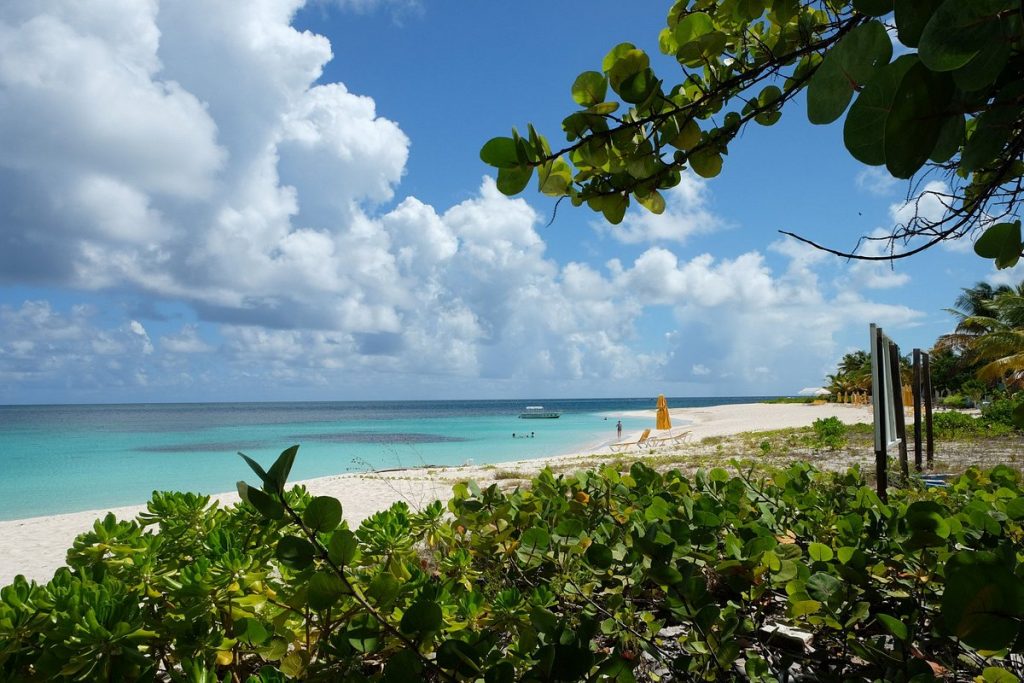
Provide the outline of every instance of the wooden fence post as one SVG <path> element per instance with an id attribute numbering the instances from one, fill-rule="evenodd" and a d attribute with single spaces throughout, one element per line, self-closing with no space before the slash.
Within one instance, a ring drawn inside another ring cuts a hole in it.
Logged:
<path id="1" fill-rule="evenodd" d="M 924 352 L 922 360 L 923 385 L 922 390 L 924 394 L 925 421 L 926 441 L 926 459 L 927 467 L 930 471 L 933 467 L 934 445 L 934 440 L 932 416 L 932 409 L 933 393 L 930 372 L 930 355 Z"/>
<path id="2" fill-rule="evenodd" d="M 875 431 L 876 481 L 876 490 L 879 497 L 883 502 L 887 502 L 887 440 L 885 412 L 886 400 L 884 386 L 884 378 L 883 361 L 885 357 L 882 330 L 871 324 L 871 343 L 874 350 L 873 358 L 877 358 L 877 362 L 873 363 L 872 396 L 874 401 Z"/>
<path id="3" fill-rule="evenodd" d="M 902 386 L 900 370 L 900 359 L 899 348 L 895 343 L 889 341 L 890 363 L 893 384 L 892 389 L 896 426 L 896 437 L 898 441 L 898 449 L 901 473 L 905 482 L 909 477 L 909 471 L 908 454 L 906 440 L 906 429 Z"/>
<path id="4" fill-rule="evenodd" d="M 921 472 L 922 468 L 922 451 L 923 447 L 922 440 L 921 405 L 922 361 L 921 359 L 922 353 L 920 349 L 915 348 L 913 351 L 913 381 L 912 385 L 913 395 L 914 439 L 915 439 L 914 452 L 915 472 Z"/>

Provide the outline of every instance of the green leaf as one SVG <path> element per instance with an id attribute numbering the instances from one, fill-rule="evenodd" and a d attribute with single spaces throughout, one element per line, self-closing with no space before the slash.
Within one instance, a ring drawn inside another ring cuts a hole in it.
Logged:
<path id="1" fill-rule="evenodd" d="M 885 125 L 897 92 L 905 74 L 918 61 L 915 55 L 903 55 L 888 65 L 880 68 L 867 83 L 851 107 L 844 124 L 844 143 L 851 155 L 863 163 L 876 166 L 885 164 Z"/>
<path id="2" fill-rule="evenodd" d="M 946 520 L 947 510 L 934 501 L 916 501 L 908 507 L 903 518 L 903 522 L 910 537 L 906 546 L 913 549 L 945 545 L 950 532 L 950 528 Z"/>
<path id="3" fill-rule="evenodd" d="M 909 633 L 907 626 L 900 620 L 887 614 L 880 613 L 875 616 L 889 632 L 899 640 L 906 641 L 908 637 Z"/>
<path id="4" fill-rule="evenodd" d="M 258 645 L 266 641 L 270 635 L 266 628 L 259 620 L 252 618 L 241 618 L 236 621 L 234 625 L 234 637 L 241 642 L 251 645 Z"/>
<path id="5" fill-rule="evenodd" d="M 276 550 L 276 557 L 284 566 L 300 571 L 310 566 L 313 561 L 315 550 L 311 543 L 304 538 L 290 535 L 281 538 L 278 542 Z"/>
<path id="6" fill-rule="evenodd" d="M 968 645 L 976 649 L 999 650 L 1009 646 L 1018 635 L 1020 617 L 1024 614 L 1024 584 L 993 553 L 964 551 L 952 555 L 945 567 L 945 587 L 942 601 L 941 614 L 949 631 Z"/>
<path id="7" fill-rule="evenodd" d="M 544 194 L 552 196 L 560 196 L 565 195 L 572 182 L 572 170 L 568 163 L 562 159 L 558 158 L 538 168 L 538 189 Z"/>
<path id="8" fill-rule="evenodd" d="M 1004 669 L 996 667 L 984 667 L 981 677 L 976 677 L 975 680 L 979 680 L 983 683 L 1020 683 L 1020 679 L 1008 671 Z"/>
<path id="9" fill-rule="evenodd" d="M 600 570 L 607 570 L 613 563 L 613 555 L 611 550 L 608 546 L 598 543 L 592 543 L 587 549 L 585 556 L 589 564 L 593 567 Z M 1024 501 L 1024 497 L 1020 500 Z"/>
<path id="10" fill-rule="evenodd" d="M 836 593 L 842 590 L 842 583 L 835 577 L 830 574 L 822 572 L 817 572 L 808 578 L 806 586 L 808 595 L 815 600 L 824 603 L 828 602 Z"/>
<path id="11" fill-rule="evenodd" d="M 1004 69 L 1011 53 L 1009 40 L 996 40 L 985 45 L 978 54 L 965 65 L 951 72 L 956 86 L 965 92 L 975 92 L 993 85 Z"/>
<path id="12" fill-rule="evenodd" d="M 333 530 L 340 524 L 342 517 L 342 505 L 336 498 L 325 496 L 319 496 L 312 499 L 304 511 L 302 517 L 304 523 L 313 530 L 321 532 L 329 532 Z"/>
<path id="13" fill-rule="evenodd" d="M 698 150 L 689 156 L 688 160 L 692 169 L 700 176 L 706 178 L 712 178 L 717 176 L 721 172 L 723 164 L 722 156 L 717 152 L 705 148 Z"/>
<path id="14" fill-rule="evenodd" d="M 908 47 L 917 47 L 924 28 L 937 8 L 942 4 L 943 0 L 895 0 L 894 8 L 898 37 L 901 43 Z"/>
<path id="15" fill-rule="evenodd" d="M 885 120 L 884 143 L 885 164 L 888 171 L 896 178 L 909 178 L 921 168 L 936 147 L 954 88 L 951 77 L 947 74 L 934 73 L 919 62 L 912 65 L 904 75 L 893 99 L 891 110 Z"/>
<path id="16" fill-rule="evenodd" d="M 1018 81 L 1003 88 L 990 107 L 976 118 L 974 129 L 964 146 L 961 158 L 961 169 L 969 171 L 978 170 L 990 164 L 1000 156 L 1006 144 L 1016 132 L 1017 122 L 1023 109 L 1019 101 L 1024 94 L 1024 84 Z"/>
<path id="17" fill-rule="evenodd" d="M 937 163 L 942 163 L 948 160 L 961 149 L 965 140 L 965 118 L 963 114 L 957 113 L 952 113 L 945 117 L 936 142 L 929 159 Z"/>
<path id="18" fill-rule="evenodd" d="M 649 57 L 643 50 L 633 49 L 620 53 L 607 73 L 608 81 L 613 90 L 622 94 L 622 84 L 629 78 L 648 69 L 649 65 Z"/>
<path id="19" fill-rule="evenodd" d="M 828 546 L 821 543 L 813 542 L 808 545 L 808 555 L 813 561 L 830 562 L 834 556 L 833 550 Z"/>
<path id="20" fill-rule="evenodd" d="M 243 480 L 237 483 L 237 489 L 241 498 L 255 507 L 263 516 L 273 520 L 279 520 L 284 518 L 284 509 L 280 503 L 264 491 L 250 487 Z"/>
<path id="21" fill-rule="evenodd" d="M 499 168 L 497 180 L 497 186 L 498 190 L 507 196 L 512 196 L 521 192 L 528 184 L 532 176 L 533 168 L 529 166 L 523 166 L 511 168 Z"/>
<path id="22" fill-rule="evenodd" d="M 1015 266 L 1022 252 L 1021 231 L 1021 221 L 1017 220 L 1012 223 L 1002 223 L 990 226 L 974 244 L 974 251 L 981 257 L 995 260 L 998 269 Z"/>
<path id="23" fill-rule="evenodd" d="M 892 43 L 883 25 L 877 21 L 871 21 L 854 29 L 827 53 L 823 62 L 809 82 L 807 93 L 808 119 L 815 124 L 828 124 L 838 119 L 846 109 L 855 90 L 867 83 L 878 69 L 888 64 L 892 54 Z"/>
<path id="24" fill-rule="evenodd" d="M 387 607 L 396 599 L 401 589 L 401 585 L 393 575 L 387 572 L 383 572 L 375 577 L 371 582 L 366 592 L 367 596 L 374 600 L 379 607 Z"/>
<path id="25" fill-rule="evenodd" d="M 945 0 L 935 11 L 926 25 L 920 38 L 918 53 L 922 62 L 932 71 L 942 72 L 957 69 L 968 63 L 988 44 L 1000 39 L 1000 13 L 1019 9 L 1019 0 L 972 0 L 968 3 L 961 0 Z"/>
<path id="26" fill-rule="evenodd" d="M 265 489 L 272 490 L 273 486 L 270 478 L 267 472 L 263 469 L 261 465 L 248 456 L 241 452 L 238 452 L 238 454 L 258 476 L 263 483 Z"/>
<path id="27" fill-rule="evenodd" d="M 624 195 L 616 193 L 602 198 L 604 200 L 601 210 L 606 220 L 613 225 L 619 224 L 623 219 L 629 203 L 628 197 Z"/>
<path id="28" fill-rule="evenodd" d="M 651 69 L 647 68 L 623 79 L 619 86 L 618 91 L 624 101 L 633 104 L 638 104 L 644 102 L 652 94 L 659 84 L 657 77 Z"/>
<path id="29" fill-rule="evenodd" d="M 358 543 L 355 534 L 351 531 L 347 529 L 340 529 L 333 534 L 328 544 L 328 555 L 331 561 L 340 566 L 349 565 L 353 560 L 358 550 Z"/>
<path id="30" fill-rule="evenodd" d="M 286 483 L 299 447 L 298 445 L 293 445 L 283 451 L 268 472 L 268 478 L 274 491 L 280 493 L 284 492 Z"/>
<path id="31" fill-rule="evenodd" d="M 677 43 L 680 47 L 698 39 L 703 36 L 712 32 L 715 30 L 714 22 L 708 14 L 703 12 L 693 12 L 686 15 L 676 26 L 674 30 L 674 36 Z"/>
<path id="32" fill-rule="evenodd" d="M 602 64 L 602 71 L 608 72 L 619 59 L 628 52 L 636 50 L 636 46 L 631 43 L 625 42 L 617 45 L 608 52 L 604 58 Z"/>
<path id="33" fill-rule="evenodd" d="M 426 633 L 440 630 L 443 623 L 443 616 L 441 608 L 436 602 L 423 599 L 419 599 L 406 610 L 400 622 L 400 629 L 406 633 Z"/>
<path id="34" fill-rule="evenodd" d="M 424 678 L 421 674 L 423 666 L 416 654 L 411 650 L 403 649 L 386 658 L 384 674 L 382 679 L 383 683 L 407 683 L 413 680 L 423 680 Z"/>
<path id="35" fill-rule="evenodd" d="M 437 664 L 444 669 L 452 670 L 463 676 L 475 676 L 480 673 L 479 656 L 471 645 L 463 641 L 452 639 L 446 641 L 437 649 L 436 658 Z"/>
<path id="36" fill-rule="evenodd" d="M 1005 511 L 1007 516 L 1011 519 L 1017 521 L 1024 519 L 1024 496 L 1021 496 L 1009 501 L 1006 505 Z"/>
<path id="37" fill-rule="evenodd" d="M 821 602 L 814 600 L 800 600 L 792 603 L 790 608 L 791 614 L 794 618 L 798 618 L 802 616 L 806 616 L 818 612 L 821 608 Z"/>
<path id="38" fill-rule="evenodd" d="M 675 567 L 663 562 L 653 562 L 648 573 L 650 578 L 660 585 L 665 586 L 669 586 L 674 585 L 682 581 L 682 575 Z"/>
<path id="39" fill-rule="evenodd" d="M 578 76 L 572 86 L 572 97 L 577 104 L 584 107 L 591 107 L 604 101 L 606 95 L 608 82 L 602 73 L 594 71 L 585 71 Z"/>
<path id="40" fill-rule="evenodd" d="M 348 590 L 341 578 L 332 572 L 324 571 L 318 571 L 311 578 L 308 585 L 307 598 L 310 608 L 316 611 L 321 611 L 331 608 Z"/>
<path id="41" fill-rule="evenodd" d="M 636 193 L 634 193 L 638 203 L 654 214 L 662 214 L 666 208 L 666 204 L 663 196 L 656 190 L 642 196 Z"/>
<path id="42" fill-rule="evenodd" d="M 490 165 L 499 168 L 513 168 L 519 165 L 515 142 L 512 138 L 504 137 L 495 137 L 490 140 L 481 148 L 480 155 L 481 160 Z"/>
<path id="43" fill-rule="evenodd" d="M 544 529 L 539 527 L 533 527 L 524 531 L 520 539 L 520 548 L 530 553 L 538 551 L 542 552 L 547 549 L 550 539 L 548 532 Z"/>
<path id="44" fill-rule="evenodd" d="M 853 6 L 856 11 L 866 15 L 878 17 L 883 16 L 893 11 L 893 0 L 853 0 Z"/>

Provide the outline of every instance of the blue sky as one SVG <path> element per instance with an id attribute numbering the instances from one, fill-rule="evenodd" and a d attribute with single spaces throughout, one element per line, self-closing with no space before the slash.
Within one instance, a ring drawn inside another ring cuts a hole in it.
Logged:
<path id="1" fill-rule="evenodd" d="M 667 4 L 649 3 L 625 13 L 618 2 L 496 4 L 392 0 L 237 1 L 15 0 L 0 7 L 0 403 L 599 396 L 788 394 L 820 384 L 842 354 L 865 343 L 868 323 L 877 321 L 906 349 L 928 346 L 951 325 L 944 308 L 975 281 L 1013 282 L 1020 274 L 994 271 L 964 243 L 937 248 L 894 266 L 847 263 L 780 237 L 780 228 L 841 248 L 894 222 L 908 187 L 854 161 L 843 150 L 840 126 L 811 127 L 798 101 L 774 128 L 749 128 L 732 147 L 722 174 L 709 182 L 687 175 L 661 218 L 634 211 L 615 229 L 588 211 L 563 205 L 549 227 L 553 202 L 530 189 L 519 199 L 500 197 L 477 151 L 485 140 L 532 122 L 557 146 L 561 119 L 573 110 L 568 88 L 579 71 L 596 68 L 611 46 L 628 39 L 654 55 Z M 663 77 L 674 77 L 671 64 L 655 56 Z"/>

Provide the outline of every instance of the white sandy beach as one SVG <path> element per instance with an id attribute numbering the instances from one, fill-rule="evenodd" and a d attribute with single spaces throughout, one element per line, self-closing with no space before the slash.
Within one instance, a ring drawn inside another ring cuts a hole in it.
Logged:
<path id="1" fill-rule="evenodd" d="M 481 467 L 446 468 L 438 470 L 408 470 L 370 475 L 350 474 L 317 478 L 301 482 L 315 495 L 331 495 L 341 500 L 346 520 L 353 526 L 368 516 L 402 499 L 414 507 L 449 497 L 452 480 L 475 478 L 482 480 L 489 478 L 490 472 L 504 465 L 485 469 Z M 108 510 L 92 510 L 81 512 L 0 522 L 0 586 L 8 584 L 18 573 L 39 581 L 47 581 L 64 562 L 64 555 L 77 535 L 91 528 L 93 521 L 104 516 Z M 756 431 L 808 426 L 816 419 L 833 416 L 849 424 L 871 422 L 870 407 L 829 404 L 818 405 L 796 404 L 762 404 L 758 403 L 670 410 L 675 424 L 690 423 L 673 429 L 672 434 L 688 430 L 691 440 Z M 508 468 L 524 471 L 538 469 L 547 463 L 593 455 L 611 454 L 611 450 L 605 446 L 586 453 L 578 453 L 552 458 L 505 463 Z M 131 518 L 145 508 L 144 504 L 110 509 L 119 518 Z M 223 503 L 230 504 L 239 501 L 236 493 L 224 493 L 214 496 Z M 630 413 L 637 417 L 654 417 L 654 410 Z M 632 454 L 640 459 L 643 455 L 634 450 Z M 624 436 L 636 438 L 640 433 Z"/>

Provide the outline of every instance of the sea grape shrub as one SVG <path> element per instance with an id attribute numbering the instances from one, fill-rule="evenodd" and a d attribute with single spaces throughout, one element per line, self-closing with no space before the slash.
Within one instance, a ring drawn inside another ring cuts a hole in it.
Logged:
<path id="1" fill-rule="evenodd" d="M 813 422 L 812 426 L 815 433 L 816 445 L 820 448 L 826 448 L 833 451 L 845 446 L 847 442 L 846 436 L 847 426 L 836 417 L 818 418 Z"/>
<path id="2" fill-rule="evenodd" d="M 470 482 L 457 484 L 446 506 L 436 502 L 416 513 L 402 502 L 349 530 L 337 500 L 284 487 L 296 449 L 288 449 L 269 471 L 252 462 L 262 487 L 239 486 L 246 503 L 223 508 L 204 496 L 158 492 L 136 521 L 100 520 L 68 552 L 68 565 L 44 586 L 19 578 L 0 591 L 0 680 L 282 681 L 479 681 L 782 680 L 797 670 L 815 680 L 929 681 L 952 675 L 1016 681 L 1012 657 L 1022 652 L 1024 497 L 1019 473 L 1009 468 L 970 470 L 943 489 L 894 490 L 885 505 L 857 472 L 822 473 L 803 463 L 782 470 L 657 472 L 641 463 L 560 477 L 545 469 L 525 488 L 507 491 Z"/>

